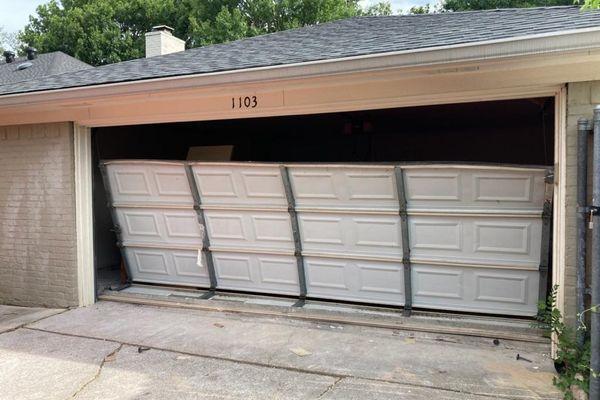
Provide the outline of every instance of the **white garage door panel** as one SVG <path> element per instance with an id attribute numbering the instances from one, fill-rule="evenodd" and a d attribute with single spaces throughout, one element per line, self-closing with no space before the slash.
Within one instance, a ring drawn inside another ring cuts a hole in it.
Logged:
<path id="1" fill-rule="evenodd" d="M 287 207 L 287 203 L 280 170 L 278 165 L 254 164 L 249 163 L 239 164 L 193 163 L 192 167 L 203 205 L 208 206 L 276 207 Z"/>
<path id="2" fill-rule="evenodd" d="M 397 258 L 402 258 L 400 223 L 400 218 L 395 216 L 382 215 L 376 215 L 312 213 L 299 213 L 298 217 L 304 252 L 340 254 L 341 253 L 371 255 L 381 257 L 385 256 Z"/>
<path id="3" fill-rule="evenodd" d="M 416 259 L 444 260 L 453 262 L 478 263 L 515 266 L 529 266 L 537 268 L 539 264 L 542 222 L 541 218 L 505 218 L 414 216 L 410 216 L 409 221 L 411 256 Z"/>
<path id="4" fill-rule="evenodd" d="M 389 262 L 378 262 L 330 258 L 306 257 L 305 261 L 308 295 L 321 298 L 398 305 L 404 305 L 404 291 L 403 270 L 401 264 Z"/>
<path id="5" fill-rule="evenodd" d="M 140 282 L 171 284 L 199 287 L 207 287 L 209 283 L 205 260 L 203 256 L 203 267 L 197 266 L 198 251 L 173 249 L 134 247 L 127 247 L 125 251 L 133 281 Z"/>
<path id="6" fill-rule="evenodd" d="M 343 166 L 299 166 L 291 165 L 289 169 L 290 181 L 292 185 L 296 202 L 298 209 L 306 208 L 345 209 L 343 208 L 393 211 L 398 209 L 397 193 L 395 183 L 393 166 L 363 166 L 359 167 Z"/>
<path id="7" fill-rule="evenodd" d="M 295 257 L 261 254 L 231 253 L 219 251 L 213 253 L 213 257 L 216 273 L 220 288 L 232 290 L 246 290 L 259 292 L 298 295 L 299 290 L 297 266 Z"/>
<path id="8" fill-rule="evenodd" d="M 544 186 L 545 171 L 541 169 L 481 168 L 458 167 L 428 168 L 407 166 L 405 172 L 406 195 L 410 210 L 429 209 L 466 209 L 496 211 L 504 210 L 541 211 L 544 199 Z"/>
<path id="9" fill-rule="evenodd" d="M 183 164 L 141 161 L 134 161 L 130 162 L 112 162 L 106 165 L 114 204 L 131 204 L 156 205 L 193 206 L 193 200 Z"/>
<path id="10" fill-rule="evenodd" d="M 202 228 L 198 222 L 196 212 L 192 210 L 141 208 L 133 208 L 123 207 L 117 209 L 117 215 L 120 222 L 124 242 L 138 244 L 146 243 L 182 246 L 189 246 L 201 248 L 202 242 Z"/>
<path id="11" fill-rule="evenodd" d="M 537 270 L 519 270 L 484 268 L 464 268 L 445 266 L 412 264 L 413 305 L 417 307 L 451 310 L 530 316 L 536 315 L 537 309 L 537 297 L 539 281 L 539 274 Z"/>
<path id="12" fill-rule="evenodd" d="M 545 170 L 538 168 L 522 168 L 448 165 L 402 165 L 408 213 L 408 238 L 403 238 L 395 167 L 391 165 L 319 165 L 295 164 L 286 166 L 297 213 L 289 212 L 281 164 L 195 162 L 190 164 L 198 191 L 216 274 L 217 287 L 221 289 L 292 295 L 299 295 L 298 259 L 304 266 L 309 297 L 392 305 L 405 305 L 402 241 L 408 239 L 412 276 L 413 306 L 427 308 L 531 316 L 537 312 Z M 208 287 L 208 269 L 197 265 L 198 250 L 202 247 L 203 228 L 200 224 L 183 162 L 118 161 L 107 163 L 107 171 L 127 258 L 134 281 Z M 296 214 L 303 258 L 296 259 L 291 219 Z"/>
<path id="13" fill-rule="evenodd" d="M 248 249 L 274 249 L 278 251 L 284 250 L 293 252 L 294 245 L 290 220 L 287 212 L 272 212 L 248 210 L 244 211 L 227 211 L 205 210 L 207 228 L 212 246 Z"/>

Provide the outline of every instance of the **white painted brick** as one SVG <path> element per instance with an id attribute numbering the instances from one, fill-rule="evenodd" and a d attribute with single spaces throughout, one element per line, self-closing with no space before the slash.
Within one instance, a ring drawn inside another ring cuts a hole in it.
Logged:
<path id="1" fill-rule="evenodd" d="M 73 153 L 71 127 L 67 123 L 9 127 L 0 127 L 0 226 L 0 303 L 33 306 L 63 307 L 77 305 L 77 285 Z"/>

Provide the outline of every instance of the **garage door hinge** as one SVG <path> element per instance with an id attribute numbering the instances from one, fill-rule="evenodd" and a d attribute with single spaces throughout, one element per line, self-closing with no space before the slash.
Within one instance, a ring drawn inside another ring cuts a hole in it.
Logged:
<path id="1" fill-rule="evenodd" d="M 554 176 L 554 171 L 550 170 L 546 172 L 545 179 L 545 183 L 553 184 L 554 183 L 554 179 L 555 175 Z"/>
<path id="2" fill-rule="evenodd" d="M 410 256 L 406 256 L 402 258 L 402 263 L 406 269 L 410 267 Z"/>

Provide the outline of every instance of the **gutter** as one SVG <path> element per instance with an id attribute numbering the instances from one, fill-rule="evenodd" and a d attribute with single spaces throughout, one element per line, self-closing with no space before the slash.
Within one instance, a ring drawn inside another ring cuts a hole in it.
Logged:
<path id="1" fill-rule="evenodd" d="M 59 100 L 78 100 L 122 94 L 133 95 L 168 90 L 210 86 L 268 81 L 329 75 L 354 72 L 377 71 L 395 68 L 426 67 L 458 62 L 500 60 L 507 58 L 549 54 L 554 55 L 577 51 L 600 51 L 600 27 L 594 27 L 487 41 L 357 56 L 254 68 L 138 80 L 23 93 L 0 95 L 0 107 L 25 104 L 29 105 Z"/>

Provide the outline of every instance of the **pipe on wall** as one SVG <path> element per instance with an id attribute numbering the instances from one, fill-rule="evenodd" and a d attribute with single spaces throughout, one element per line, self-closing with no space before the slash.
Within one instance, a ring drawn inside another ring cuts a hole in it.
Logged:
<path id="1" fill-rule="evenodd" d="M 594 110 L 594 131 L 593 154 L 593 183 L 592 206 L 591 210 L 593 227 L 592 238 L 592 254 L 591 271 L 592 275 L 591 284 L 591 302 L 592 306 L 591 311 L 591 324 L 590 328 L 591 342 L 590 381 L 589 400 L 600 400 L 600 213 L 597 211 L 600 210 L 600 106 L 596 106 Z"/>
<path id="2" fill-rule="evenodd" d="M 577 158 L 578 162 L 577 171 L 577 203 L 578 207 L 577 218 L 577 263 L 576 278 L 577 300 L 577 312 L 579 316 L 584 312 L 585 308 L 586 276 L 586 261 L 587 247 L 586 249 L 587 218 L 589 211 L 587 204 L 587 197 L 588 193 L 587 186 L 588 162 L 588 137 L 592 128 L 592 124 L 590 120 L 585 118 L 578 119 L 578 137 Z M 585 331 L 577 330 L 577 342 L 579 346 L 583 346 L 585 339 Z"/>

